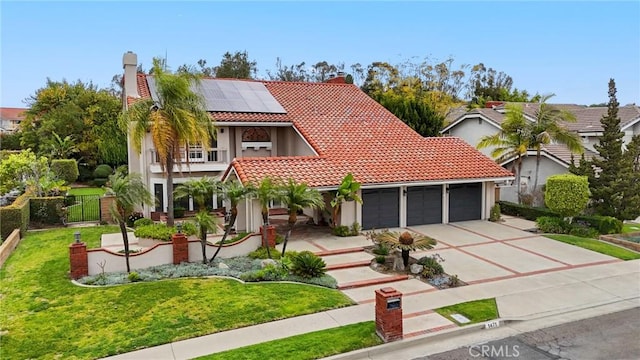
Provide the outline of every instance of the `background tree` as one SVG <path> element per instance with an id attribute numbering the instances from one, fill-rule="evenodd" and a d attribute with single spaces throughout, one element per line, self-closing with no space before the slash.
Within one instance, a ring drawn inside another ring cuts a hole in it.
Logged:
<path id="1" fill-rule="evenodd" d="M 223 56 L 219 66 L 214 67 L 215 77 L 218 78 L 252 79 L 257 75 L 257 62 L 249 59 L 247 51 L 240 52 L 239 50 L 234 53 L 226 52 Z"/>
<path id="2" fill-rule="evenodd" d="M 225 231 L 222 238 L 219 243 L 215 253 L 209 260 L 211 264 L 217 256 L 236 221 L 238 213 L 237 207 L 240 202 L 252 194 L 254 190 L 251 186 L 244 186 L 237 181 L 233 180 L 227 182 L 221 183 L 220 194 L 224 200 L 230 202 L 230 215 L 228 224 L 225 225 Z"/>
<path id="3" fill-rule="evenodd" d="M 111 214 L 118 224 L 122 235 L 125 254 L 126 268 L 128 273 L 130 272 L 129 255 L 129 244 L 126 223 L 128 218 L 138 206 L 146 204 L 153 204 L 152 196 L 145 186 L 139 174 L 134 173 L 126 175 L 120 172 L 117 172 L 109 177 L 107 192 L 114 196 L 114 200 L 110 209 Z"/>
<path id="4" fill-rule="evenodd" d="M 640 216 L 640 135 L 634 135 L 630 143 L 626 145 L 626 150 L 623 155 L 621 173 L 621 186 L 623 190 L 623 201 L 619 204 L 621 205 L 620 214 L 620 219 L 633 220 Z"/>
<path id="5" fill-rule="evenodd" d="M 439 136 L 444 123 L 445 118 L 443 114 L 438 112 L 429 105 L 427 101 L 413 97 L 399 95 L 391 91 L 381 93 L 377 93 L 372 96 L 374 99 L 415 131 L 421 135 L 427 137 Z"/>
<path id="6" fill-rule="evenodd" d="M 590 194 L 588 180 L 586 176 L 579 176 L 571 174 L 557 174 L 549 177 L 546 182 L 545 199 L 545 203 L 549 209 L 566 218 L 569 218 L 569 223 L 571 223 L 573 217 L 579 215 L 586 207 L 588 203 Z"/>
<path id="7" fill-rule="evenodd" d="M 512 89 L 513 83 L 513 79 L 502 71 L 498 72 L 492 68 L 487 68 L 482 62 L 473 66 L 471 69 L 468 82 L 468 91 L 467 96 L 470 100 L 470 108 L 479 107 L 484 108 L 487 101 L 529 102 L 535 102 L 540 101 L 540 95 L 530 96 L 526 90 L 520 91 L 516 88 Z"/>
<path id="8" fill-rule="evenodd" d="M 39 174 L 44 172 L 48 166 L 48 158 L 37 156 L 32 150 L 28 149 L 16 154 L 11 154 L 5 157 L 0 160 L 0 194 L 6 193 L 16 188 L 24 188 L 25 183 L 30 179 L 35 178 Z"/>
<path id="9" fill-rule="evenodd" d="M 163 61 L 159 59 L 154 59 L 153 72 L 157 88 L 158 103 L 151 98 L 142 99 L 132 104 L 124 114 L 123 119 L 125 123 L 133 123 L 132 134 L 133 144 L 137 151 L 141 151 L 142 141 L 149 131 L 162 168 L 166 176 L 167 192 L 167 226 L 173 226 L 174 222 L 173 170 L 175 164 L 181 169 L 181 163 L 175 161 L 177 155 L 191 144 L 199 144 L 206 150 L 210 141 L 213 124 L 204 108 L 203 100 L 200 95 L 192 91 L 190 87 L 193 83 L 197 83 L 200 79 L 197 75 L 186 72 L 174 74 L 165 69 Z"/>
<path id="10" fill-rule="evenodd" d="M 303 82 L 310 82 L 310 76 L 307 71 L 306 67 L 306 63 L 304 61 L 296 65 L 283 65 L 282 60 L 278 57 L 276 60 L 276 69 L 273 73 L 269 70 L 266 71 L 269 80 L 276 81 Z"/>
<path id="11" fill-rule="evenodd" d="M 75 140 L 78 151 L 72 155 L 76 160 L 81 159 L 92 167 L 100 163 L 105 163 L 115 166 L 123 164 L 127 162 L 126 141 L 126 133 L 119 128 L 117 122 L 122 109 L 121 100 L 113 95 L 107 90 L 99 89 L 91 83 L 84 83 L 80 81 L 69 83 L 65 80 L 58 82 L 47 79 L 47 83 L 26 101 L 30 108 L 25 112 L 26 116 L 21 125 L 22 133 L 21 144 L 23 148 L 30 148 L 40 155 L 46 155 L 48 150 L 43 139 L 49 139 L 52 133 L 56 133 L 62 140 L 71 135 Z"/>
<path id="12" fill-rule="evenodd" d="M 53 132 L 52 137 L 47 143 L 45 147 L 49 149 L 49 152 L 52 159 L 70 159 L 73 154 L 79 152 L 79 150 L 75 143 L 75 139 L 72 135 L 68 135 L 63 138 L 60 137 L 57 133 Z"/>
<path id="13" fill-rule="evenodd" d="M 284 256 L 289 238 L 297 220 L 297 213 L 305 208 L 320 209 L 325 206 L 324 200 L 321 194 L 315 189 L 309 188 L 306 183 L 296 183 L 293 179 L 289 179 L 283 188 L 283 195 L 281 199 L 288 209 L 289 218 L 288 219 L 289 228 L 285 237 L 282 250 L 282 256 Z"/>
<path id="14" fill-rule="evenodd" d="M 178 200 L 191 197 L 196 204 L 199 210 L 206 210 L 206 205 L 205 203 L 207 199 L 211 199 L 218 186 L 216 179 L 205 176 L 197 179 L 190 179 L 179 185 L 178 185 L 174 191 L 174 199 Z"/>
<path id="15" fill-rule="evenodd" d="M 22 150 L 21 142 L 22 132 L 19 130 L 11 133 L 0 133 L 0 149 L 5 150 Z"/>
<path id="16" fill-rule="evenodd" d="M 612 216 L 622 220 L 626 220 L 621 212 L 624 202 L 632 195 L 625 191 L 623 179 L 624 175 L 623 146 L 624 133 L 620 130 L 620 119 L 618 115 L 619 104 L 616 97 L 615 81 L 611 78 L 609 82 L 607 112 L 600 120 L 603 130 L 598 143 L 593 145 L 599 156 L 592 158 L 591 163 L 598 170 L 589 176 L 589 183 L 592 196 L 592 205 L 597 214 L 607 216 Z"/>

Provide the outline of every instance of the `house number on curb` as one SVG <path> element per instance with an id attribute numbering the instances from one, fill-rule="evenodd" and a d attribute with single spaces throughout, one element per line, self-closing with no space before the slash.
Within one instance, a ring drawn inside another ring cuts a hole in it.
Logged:
<path id="1" fill-rule="evenodd" d="M 500 324 L 499 320 L 496 320 L 492 321 L 485 323 L 485 327 L 483 328 L 488 329 L 497 328 L 501 325 Z"/>

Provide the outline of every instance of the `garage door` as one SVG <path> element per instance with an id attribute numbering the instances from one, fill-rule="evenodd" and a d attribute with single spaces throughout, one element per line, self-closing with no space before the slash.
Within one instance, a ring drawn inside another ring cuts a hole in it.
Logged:
<path id="1" fill-rule="evenodd" d="M 379 229 L 397 227 L 399 226 L 399 188 L 390 188 L 388 189 L 368 189 L 362 190 L 362 198 L 363 202 L 362 207 L 362 225 L 363 229 Z"/>
<path id="2" fill-rule="evenodd" d="M 421 187 L 407 187 L 407 226 L 426 224 L 442 223 L 442 186 L 425 186 Z"/>
<path id="3" fill-rule="evenodd" d="M 471 184 L 461 184 L 449 185 L 449 221 L 451 222 L 481 219 L 482 199 L 482 183 L 473 183 Z"/>

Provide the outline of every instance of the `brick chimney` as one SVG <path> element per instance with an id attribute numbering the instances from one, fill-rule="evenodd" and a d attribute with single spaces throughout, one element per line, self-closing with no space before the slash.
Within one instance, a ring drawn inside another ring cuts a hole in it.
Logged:
<path id="1" fill-rule="evenodd" d="M 326 83 L 341 84 L 345 84 L 345 73 L 341 71 L 340 71 L 335 75 L 331 74 L 327 80 L 325 81 Z"/>
<path id="2" fill-rule="evenodd" d="M 131 51 L 127 51 L 123 56 L 123 63 L 124 75 L 123 79 L 124 85 L 124 92 L 125 100 L 127 96 L 136 98 L 140 96 L 137 89 L 137 55 Z"/>

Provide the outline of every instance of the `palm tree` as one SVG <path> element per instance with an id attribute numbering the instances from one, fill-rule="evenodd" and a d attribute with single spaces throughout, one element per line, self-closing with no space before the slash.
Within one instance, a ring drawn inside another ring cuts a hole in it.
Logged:
<path id="1" fill-rule="evenodd" d="M 325 206 L 324 200 L 321 194 L 315 189 L 309 188 L 306 183 L 297 184 L 291 177 L 283 188 L 283 193 L 282 200 L 287 207 L 289 216 L 288 221 L 289 227 L 284 240 L 282 252 L 282 256 L 284 256 L 288 240 L 297 220 L 297 212 L 305 208 L 314 208 L 319 209 Z"/>
<path id="2" fill-rule="evenodd" d="M 576 122 L 576 117 L 571 112 L 559 109 L 545 102 L 555 95 L 551 94 L 542 97 L 540 101 L 540 106 L 537 112 L 535 121 L 529 125 L 530 129 L 529 133 L 530 137 L 529 144 L 529 148 L 536 150 L 536 162 L 534 186 L 533 189 L 537 190 L 539 169 L 541 155 L 541 148 L 545 145 L 553 142 L 565 145 L 573 153 L 583 154 L 584 149 L 577 133 L 569 131 L 561 122 Z"/>
<path id="3" fill-rule="evenodd" d="M 348 201 L 355 201 L 362 204 L 362 199 L 358 196 L 358 191 L 362 185 L 360 183 L 355 181 L 353 175 L 349 172 L 343 179 L 335 194 L 334 198 L 331 202 L 332 212 L 332 226 L 335 227 L 337 226 L 338 218 L 341 208 L 343 202 Z"/>
<path id="4" fill-rule="evenodd" d="M 131 105 L 123 115 L 125 122 L 131 125 L 131 136 L 135 147 L 140 153 L 143 140 L 149 131 L 162 169 L 166 173 L 167 191 L 167 226 L 173 226 L 174 221 L 173 206 L 173 169 L 176 164 L 181 169 L 181 163 L 174 160 L 180 155 L 182 149 L 188 149 L 189 144 L 199 144 L 206 150 L 210 141 L 213 125 L 212 120 L 204 109 L 204 102 L 200 95 L 191 90 L 191 85 L 200 81 L 198 76 L 188 72 L 173 74 L 167 71 L 162 60 L 154 58 L 152 71 L 155 81 L 158 101 L 151 98 L 142 99 Z"/>
<path id="5" fill-rule="evenodd" d="M 405 268 L 409 265 L 409 252 L 417 250 L 425 250 L 433 248 L 436 244 L 436 240 L 424 235 L 414 234 L 405 231 L 403 233 L 385 230 L 385 231 L 378 233 L 374 231 L 367 233 L 367 237 L 375 243 L 386 247 L 390 249 L 400 249 Z"/>
<path id="6" fill-rule="evenodd" d="M 499 163 L 503 163 L 511 159 L 515 158 L 516 177 L 518 199 L 520 202 L 521 190 L 520 177 L 523 157 L 526 156 L 529 147 L 528 122 L 524 116 L 523 110 L 521 106 L 513 104 L 508 104 L 505 119 L 501 125 L 501 130 L 495 134 L 482 137 L 477 147 L 479 148 L 494 147 L 490 155 Z"/>
<path id="7" fill-rule="evenodd" d="M 142 204 L 153 204 L 152 196 L 145 186 L 139 174 L 135 173 L 126 175 L 118 171 L 114 174 L 109 176 L 107 192 L 113 194 L 115 199 L 111 206 L 110 211 L 113 218 L 118 222 L 123 239 L 127 272 L 130 272 L 129 257 L 129 247 L 127 230 L 126 225 L 127 218 L 132 214 L 136 207 Z"/>
<path id="8" fill-rule="evenodd" d="M 216 180 L 210 177 L 205 176 L 199 179 L 190 179 L 178 186 L 174 192 L 174 198 L 178 200 L 187 197 L 191 197 L 196 202 L 199 211 L 205 209 L 205 203 L 207 196 L 211 197 L 216 189 L 217 185 Z"/>
<path id="9" fill-rule="evenodd" d="M 254 194 L 260 203 L 263 223 L 262 232 L 263 245 L 267 250 L 268 258 L 271 258 L 270 249 L 267 239 L 267 227 L 269 224 L 269 208 L 271 201 L 280 200 L 282 197 L 282 186 L 276 183 L 269 177 L 264 177 L 255 189 Z"/>
<path id="10" fill-rule="evenodd" d="M 209 212 L 205 210 L 200 210 L 195 216 L 196 224 L 199 230 L 199 235 L 201 243 L 203 261 L 203 265 L 207 263 L 206 247 L 207 241 L 207 233 L 211 232 L 215 234 L 217 231 L 217 222 L 215 218 L 209 214 Z"/>
<path id="11" fill-rule="evenodd" d="M 253 188 L 249 186 L 244 186 L 239 182 L 233 179 L 232 181 L 221 183 L 221 189 L 220 193 L 224 199 L 230 202 L 230 216 L 228 224 L 225 227 L 225 231 L 216 251 L 213 256 L 209 259 L 209 263 L 213 262 L 221 249 L 231 229 L 234 225 L 237 217 L 238 212 L 237 207 L 240 201 L 244 199 L 253 193 Z"/>

